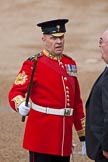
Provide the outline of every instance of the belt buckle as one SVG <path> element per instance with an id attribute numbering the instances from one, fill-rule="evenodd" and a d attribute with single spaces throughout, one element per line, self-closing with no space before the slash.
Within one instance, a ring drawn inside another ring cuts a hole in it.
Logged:
<path id="1" fill-rule="evenodd" d="M 45 111 L 46 114 L 49 114 L 49 107 L 47 107 Z"/>
<path id="2" fill-rule="evenodd" d="M 64 112 L 64 116 L 70 116 L 71 112 L 71 109 L 66 109 L 65 107 Z"/>

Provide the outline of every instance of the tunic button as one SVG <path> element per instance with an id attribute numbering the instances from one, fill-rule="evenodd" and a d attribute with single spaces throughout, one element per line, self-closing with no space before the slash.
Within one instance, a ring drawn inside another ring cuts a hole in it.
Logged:
<path id="1" fill-rule="evenodd" d="M 69 88 L 67 85 L 66 87 L 67 91 Z"/>
<path id="2" fill-rule="evenodd" d="M 69 94 L 69 92 L 70 91 L 66 90 L 66 94 Z"/>
<path id="3" fill-rule="evenodd" d="M 61 65 L 63 63 L 59 61 L 59 65 Z"/>
<path id="4" fill-rule="evenodd" d="M 64 80 L 67 80 L 67 77 L 64 77 Z"/>
<path id="5" fill-rule="evenodd" d="M 61 67 L 64 68 L 63 64 Z"/>
<path id="6" fill-rule="evenodd" d="M 69 102 L 68 104 L 67 102 L 67 106 L 70 106 Z"/>
<path id="7" fill-rule="evenodd" d="M 67 101 L 68 102 L 71 100 L 68 98 Z"/>
<path id="8" fill-rule="evenodd" d="M 67 93 L 67 96 L 66 94 L 68 100 L 69 96 Z"/>

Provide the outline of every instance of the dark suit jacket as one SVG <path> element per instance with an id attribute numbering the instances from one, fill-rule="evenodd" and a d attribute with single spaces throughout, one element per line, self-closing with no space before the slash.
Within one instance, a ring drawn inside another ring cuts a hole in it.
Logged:
<path id="1" fill-rule="evenodd" d="M 93 87 L 86 103 L 86 145 L 87 153 L 88 157 L 92 159 L 93 160 L 100 159 L 102 156 L 102 150 L 108 151 L 108 67 L 99 77 L 96 81 Z"/>

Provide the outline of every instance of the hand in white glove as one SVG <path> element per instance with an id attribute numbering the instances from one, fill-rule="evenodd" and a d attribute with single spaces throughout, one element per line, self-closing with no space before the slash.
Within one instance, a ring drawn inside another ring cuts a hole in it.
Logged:
<path id="1" fill-rule="evenodd" d="M 86 144 L 84 140 L 82 143 L 82 155 L 86 155 Z"/>
<path id="2" fill-rule="evenodd" d="M 28 106 L 25 106 L 25 101 L 23 102 L 19 105 L 19 113 L 23 116 L 29 115 L 28 114 L 30 110 L 30 103 L 28 103 Z"/>

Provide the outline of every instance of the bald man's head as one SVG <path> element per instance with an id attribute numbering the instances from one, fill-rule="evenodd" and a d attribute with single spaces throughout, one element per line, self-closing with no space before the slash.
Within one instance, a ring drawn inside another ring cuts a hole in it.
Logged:
<path id="1" fill-rule="evenodd" d="M 108 41 L 108 29 L 105 31 L 104 32 L 102 35 L 103 42 L 104 41 Z"/>
<path id="2" fill-rule="evenodd" d="M 106 63 L 108 64 L 108 30 L 105 30 L 101 37 L 100 36 L 99 45 L 102 56 L 101 57 L 105 62 Z"/>

